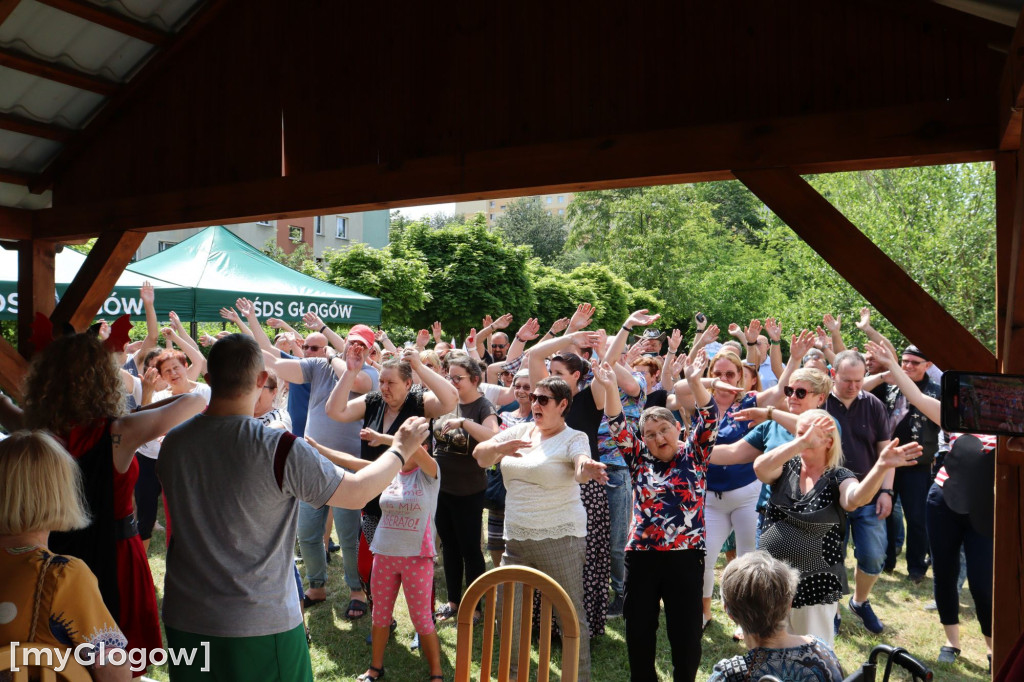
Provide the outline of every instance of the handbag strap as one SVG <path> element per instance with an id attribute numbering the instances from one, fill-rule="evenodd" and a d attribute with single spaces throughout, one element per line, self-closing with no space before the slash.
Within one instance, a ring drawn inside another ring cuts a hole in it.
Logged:
<path id="1" fill-rule="evenodd" d="M 45 576 L 54 557 L 54 554 L 47 552 L 40 571 L 34 597 L 31 625 L 27 641 L 34 642 L 37 627 L 38 615 L 40 607 Z"/>

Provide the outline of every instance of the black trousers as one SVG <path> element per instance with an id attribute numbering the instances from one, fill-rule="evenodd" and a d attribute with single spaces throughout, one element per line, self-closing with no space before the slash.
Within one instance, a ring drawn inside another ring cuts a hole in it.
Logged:
<path id="1" fill-rule="evenodd" d="M 468 496 L 460 496 L 439 492 L 435 521 L 438 535 L 441 541 L 448 601 L 459 605 L 463 590 L 463 576 L 466 587 L 484 572 L 485 564 L 481 546 L 482 515 L 485 497 L 482 491 Z"/>
<path id="2" fill-rule="evenodd" d="M 703 573 L 704 569 L 704 552 L 697 550 L 649 551 L 627 550 L 625 554 L 625 585 L 624 614 L 626 629 L 626 638 L 632 682 L 658 682 L 655 664 L 657 633 L 661 601 L 665 606 L 667 633 L 671 649 L 675 682 L 692 682 L 696 677 L 701 658 Z"/>
<path id="3" fill-rule="evenodd" d="M 139 475 L 135 485 L 136 514 L 140 538 L 144 540 L 150 540 L 157 517 L 158 503 L 162 492 L 162 488 L 156 473 L 157 460 L 136 453 L 135 457 L 139 465 Z"/>

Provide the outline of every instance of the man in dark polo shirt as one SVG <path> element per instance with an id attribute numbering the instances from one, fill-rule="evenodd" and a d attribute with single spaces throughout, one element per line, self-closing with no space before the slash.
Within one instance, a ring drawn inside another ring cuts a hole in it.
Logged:
<path id="1" fill-rule="evenodd" d="M 886 408 L 878 398 L 861 390 L 867 368 L 863 358 L 857 351 L 845 350 L 836 355 L 834 367 L 836 372 L 833 390 L 827 399 L 825 408 L 837 421 L 840 427 L 845 466 L 861 479 L 869 472 L 876 462 L 879 453 L 889 442 L 889 422 Z M 891 513 L 893 473 L 890 469 L 883 482 L 882 489 L 874 501 L 848 514 L 856 561 L 854 594 L 848 606 L 869 631 L 878 634 L 885 628 L 873 611 L 868 600 L 872 588 L 883 569 L 886 553 L 886 533 L 885 518 Z"/>

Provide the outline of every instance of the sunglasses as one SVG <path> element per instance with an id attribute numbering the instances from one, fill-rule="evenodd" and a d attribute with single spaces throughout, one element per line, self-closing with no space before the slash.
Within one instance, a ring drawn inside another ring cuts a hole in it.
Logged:
<path id="1" fill-rule="evenodd" d="M 502 349 L 507 348 L 508 344 L 496 343 L 492 343 L 490 347 L 495 348 Z"/>
<path id="2" fill-rule="evenodd" d="M 312 351 L 317 351 L 325 348 L 325 346 L 311 345 L 307 344 L 303 344 L 302 347 L 303 350 Z"/>
<path id="3" fill-rule="evenodd" d="M 516 384 L 512 387 L 516 390 L 527 390 L 527 392 L 530 388 L 530 384 Z"/>
<path id="4" fill-rule="evenodd" d="M 901 364 L 905 365 L 916 366 L 914 367 L 924 364 L 924 361 L 920 361 L 912 360 L 904 358 L 905 359 L 901 359 Z"/>
<path id="5" fill-rule="evenodd" d="M 797 388 L 795 389 L 791 386 L 786 386 L 784 389 L 784 393 L 786 397 L 791 397 L 794 395 L 799 399 L 803 399 L 811 392 L 804 388 Z"/>
<path id="6" fill-rule="evenodd" d="M 529 396 L 531 403 L 534 402 L 539 403 L 543 407 L 547 406 L 550 400 L 551 401 L 555 399 L 551 396 L 543 395 L 539 395 L 534 393 L 530 393 Z"/>

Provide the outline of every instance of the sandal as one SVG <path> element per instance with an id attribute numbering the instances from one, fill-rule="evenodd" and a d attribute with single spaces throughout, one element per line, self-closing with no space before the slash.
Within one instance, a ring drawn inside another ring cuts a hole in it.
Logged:
<path id="1" fill-rule="evenodd" d="M 346 609 L 345 618 L 350 621 L 354 621 L 364 616 L 367 612 L 367 605 L 364 601 L 356 599 L 351 599 Z"/>
<path id="2" fill-rule="evenodd" d="M 357 682 L 371 682 L 375 680 L 379 680 L 385 678 L 385 670 L 383 666 L 379 668 L 372 666 L 369 666 L 369 670 L 377 674 L 373 677 L 368 672 L 361 675 L 356 678 Z"/>
<path id="3" fill-rule="evenodd" d="M 306 609 L 310 608 L 315 605 L 325 602 L 326 598 L 317 599 L 313 599 L 308 596 L 304 594 L 302 604 L 303 602 L 303 608 Z"/>

